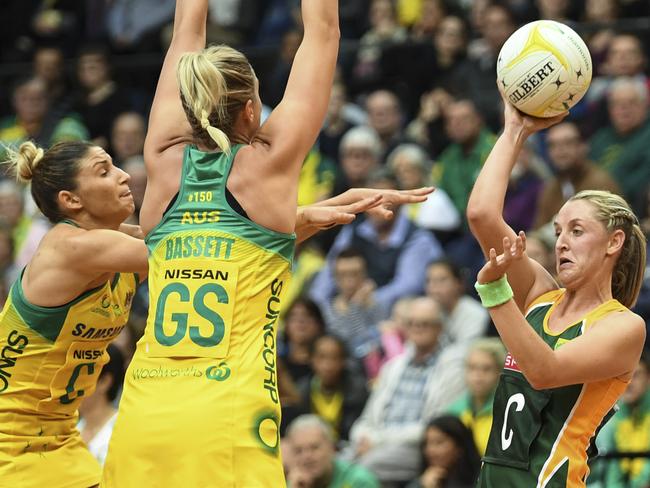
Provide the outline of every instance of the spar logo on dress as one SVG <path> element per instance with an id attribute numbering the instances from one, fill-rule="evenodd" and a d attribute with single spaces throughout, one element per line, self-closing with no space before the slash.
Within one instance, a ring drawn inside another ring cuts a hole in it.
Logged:
<path id="1" fill-rule="evenodd" d="M 512 371 L 521 372 L 521 371 L 516 361 L 512 355 L 508 352 L 505 361 L 504 365 L 504 369 L 510 370 Z"/>

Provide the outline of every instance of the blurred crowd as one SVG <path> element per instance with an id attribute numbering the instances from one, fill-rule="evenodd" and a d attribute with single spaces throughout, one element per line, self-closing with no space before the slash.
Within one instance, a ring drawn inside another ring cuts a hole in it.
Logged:
<path id="1" fill-rule="evenodd" d="M 520 25 L 535 19 L 553 19 L 570 25 L 582 35 L 590 49 L 594 66 L 592 87 L 566 120 L 529 141 L 512 174 L 504 206 L 505 219 L 514 229 L 527 231 L 527 252 L 555 275 L 553 217 L 564 201 L 582 189 L 601 189 L 623 194 L 640 217 L 644 231 L 650 235 L 650 136 L 648 58 L 650 51 L 650 2 L 641 0 L 340 0 L 341 50 L 327 117 L 317 142 L 306 159 L 300 176 L 299 205 L 306 205 L 357 186 L 405 189 L 434 184 L 438 189 L 426 202 L 394 209 L 394 218 L 386 221 L 360 216 L 350 225 L 324 232 L 297 247 L 292 285 L 283 298 L 283 324 L 279 335 L 278 383 L 283 406 L 283 455 L 290 487 L 470 487 L 474 484 L 492 421 L 492 397 L 506 353 L 471 286 L 484 257 L 468 230 L 464 211 L 473 183 L 500 130 L 502 106 L 495 82 L 496 59 L 503 43 Z M 107 149 L 117 165 L 128 172 L 137 211 L 147 182 L 142 153 L 156 76 L 170 37 L 175 0 L 13 0 L 0 3 L 0 155 L 28 138 L 45 147 L 64 140 L 88 139 Z M 231 44 L 247 53 L 258 75 L 263 103 L 270 110 L 280 101 L 301 36 L 300 0 L 210 0 L 208 42 Z M 129 325 L 111 348 L 111 363 L 104 368 L 96 393 L 83 404 L 80 430 L 98 459 L 104 456 L 126 367 L 146 320 L 148 295 L 146 281 L 137 292 Z M 0 304 L 49 227 L 25 190 L 4 174 L 0 178 Z M 650 451 L 650 361 L 644 356 L 614 417 L 600 433 L 596 444 L 605 453 Z M 650 487 L 650 459 L 639 457 L 596 461 L 588 485 L 610 488 Z M 650 280 L 644 287 L 635 311 L 650 321 Z"/>

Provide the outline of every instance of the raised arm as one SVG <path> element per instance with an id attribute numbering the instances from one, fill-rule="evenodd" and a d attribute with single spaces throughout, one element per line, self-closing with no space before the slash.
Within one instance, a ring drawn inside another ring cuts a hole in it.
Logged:
<path id="1" fill-rule="evenodd" d="M 173 36 L 162 67 L 151 110 L 144 150 L 145 165 L 148 179 L 143 203 L 140 214 L 140 223 L 145 234 L 158 223 L 166 206 L 178 190 L 181 175 L 183 146 L 192 140 L 191 129 L 182 107 L 176 75 L 176 67 L 181 56 L 185 53 L 204 49 L 206 40 L 206 21 L 208 6 L 208 0 L 177 0 L 175 14 Z"/>
<path id="2" fill-rule="evenodd" d="M 184 138 L 190 138 L 191 130 L 182 107 L 176 77 L 176 67 L 181 56 L 186 52 L 202 50 L 205 46 L 206 40 L 206 22 L 208 7 L 208 0 L 177 0 L 176 6 L 172 39 L 163 64 L 151 109 L 144 151 L 148 170 L 156 164 L 155 156 Z M 180 160 L 177 165 L 180 171 Z M 163 172 L 166 168 L 160 168 Z"/>
<path id="3" fill-rule="evenodd" d="M 537 119 L 522 115 L 509 103 L 505 101 L 505 125 L 503 131 L 482 168 L 473 188 L 467 207 L 467 217 L 472 234 L 477 238 L 486 257 L 488 257 L 491 248 L 500 250 L 504 237 L 508 237 L 511 242 L 515 242 L 516 234 L 503 218 L 504 200 L 511 172 L 526 139 L 533 133 L 560 121 L 563 117 L 557 117 L 550 119 Z M 545 292 L 557 287 L 553 279 L 536 261 L 525 256 L 511 265 L 508 271 L 508 280 L 513 290 L 516 303 L 522 312 L 531 300 Z"/>
<path id="4" fill-rule="evenodd" d="M 78 271 L 85 274 L 92 273 L 115 272 L 133 272 L 146 276 L 148 268 L 148 250 L 143 240 L 129 235 L 123 232 L 105 229 L 95 229 L 82 232 L 66 241 L 68 263 L 71 269 L 79 268 Z"/>
<path id="5" fill-rule="evenodd" d="M 338 0 L 303 0 L 301 8 L 304 27 L 304 37 L 296 54 L 283 98 L 258 133 L 256 139 L 268 146 L 268 156 L 271 162 L 264 166 L 264 170 L 272 176 L 281 175 L 287 182 L 296 182 L 305 156 L 313 144 L 322 126 L 329 100 L 339 46 Z"/>

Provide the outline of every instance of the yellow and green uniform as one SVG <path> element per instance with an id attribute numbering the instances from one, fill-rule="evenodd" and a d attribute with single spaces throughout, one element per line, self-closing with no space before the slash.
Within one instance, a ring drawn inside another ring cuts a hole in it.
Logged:
<path id="1" fill-rule="evenodd" d="M 608 419 L 617 400 L 629 383 L 617 378 L 544 390 L 535 390 L 521 372 L 514 358 L 508 354 L 496 391 L 493 412 L 493 423 L 478 484 L 482 488 L 573 488 L 584 487 L 589 471 L 588 462 L 595 449 L 593 442 L 599 429 Z M 580 336 L 596 321 L 608 314 L 627 310 L 622 304 L 612 299 L 595 308 L 582 319 L 556 334 L 548 329 L 548 318 L 564 294 L 564 290 L 555 290 L 538 297 L 528 309 L 526 319 L 540 337 L 553 349 Z"/>
<path id="2" fill-rule="evenodd" d="M 474 406 L 470 393 L 466 393 L 449 407 L 449 413 L 459 418 L 467 428 L 471 430 L 478 453 L 482 456 L 485 452 L 492 424 L 494 394 L 490 395 L 478 411 Z"/>
<path id="3" fill-rule="evenodd" d="M 289 280 L 295 237 L 266 229 L 234 211 L 226 196 L 226 181 L 239 146 L 234 147 L 230 156 L 220 153 L 205 153 L 189 146 L 185 149 L 179 194 L 158 225 L 146 238 L 150 253 L 149 264 L 150 309 L 146 328 L 127 372 L 117 420 L 105 465 L 102 487 L 235 487 L 284 486 L 284 479 L 279 447 L 280 408 L 276 372 L 276 330 L 281 301 Z"/>
<path id="4" fill-rule="evenodd" d="M 116 274 L 112 281 L 84 293 L 66 305 L 55 307 L 39 307 L 28 302 L 23 293 L 21 276 L 11 288 L 8 299 L 0 316 L 0 486 L 27 488 L 84 488 L 97 484 L 101 476 L 101 468 L 82 441 L 76 426 L 78 415 L 77 410 L 82 399 L 92 394 L 103 365 L 108 361 L 107 346 L 119 334 L 126 324 L 137 281 L 134 274 Z"/>

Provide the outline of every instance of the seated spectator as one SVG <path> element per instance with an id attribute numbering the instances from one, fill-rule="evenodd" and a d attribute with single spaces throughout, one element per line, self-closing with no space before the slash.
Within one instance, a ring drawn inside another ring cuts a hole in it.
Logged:
<path id="1" fill-rule="evenodd" d="M 116 345 L 109 344 L 106 352 L 109 356 L 109 360 L 102 368 L 94 391 L 81 402 L 79 409 L 81 419 L 78 426 L 82 438 L 93 456 L 103 465 L 107 454 L 109 442 L 117 415 L 117 408 L 116 401 L 124 380 L 124 357 Z"/>
<path id="2" fill-rule="evenodd" d="M 391 0 L 371 0 L 368 15 L 370 27 L 363 35 L 360 40 L 350 79 L 348 84 L 355 94 L 377 89 L 381 82 L 381 75 L 380 62 L 382 47 L 407 41 L 408 35 L 406 29 L 398 24 L 395 5 Z"/>
<path id="3" fill-rule="evenodd" d="M 88 135 L 86 128 L 75 116 L 67 115 L 60 118 L 61 114 L 50 111 L 50 103 L 45 82 L 38 78 L 30 77 L 19 80 L 15 85 L 12 99 L 15 115 L 10 116 L 0 119 L 0 158 L 4 152 L 4 146 L 17 147 L 23 142 L 30 139 L 40 146 L 47 148 L 58 142 L 87 139 Z"/>
<path id="4" fill-rule="evenodd" d="M 340 145 L 343 137 L 354 125 L 363 124 L 366 122 L 365 112 L 359 107 L 348 102 L 347 97 L 347 93 L 345 85 L 340 81 L 335 81 L 332 87 L 326 117 L 318 141 L 318 146 L 321 153 L 327 157 L 334 161 L 338 161 L 340 154 Z"/>
<path id="5" fill-rule="evenodd" d="M 650 357 L 646 351 L 637 367 L 627 388 L 618 404 L 619 409 L 601 431 L 598 437 L 598 447 L 609 452 L 648 452 L 650 448 L 650 439 L 648 435 L 650 431 Z M 604 487 L 611 488 L 645 487 L 650 486 L 650 460 L 644 457 L 615 459 L 607 461 L 604 476 Z"/>
<path id="6" fill-rule="evenodd" d="M 335 257 L 344 249 L 355 248 L 362 254 L 367 264 L 368 275 L 377 286 L 374 299 L 383 306 L 385 314 L 389 311 L 395 301 L 403 296 L 416 295 L 423 291 L 426 264 L 442 256 L 442 250 L 437 240 L 428 232 L 419 228 L 398 208 L 393 208 L 394 216 L 388 220 L 369 215 L 357 216 L 353 223 L 342 228 L 327 256 L 327 264 L 315 278 L 310 291 L 311 297 L 320 304 L 328 303 L 335 293 L 334 272 Z M 397 185 L 393 177 L 384 172 L 374 174 L 367 182 L 370 187 L 386 189 L 397 189 Z"/>
<path id="7" fill-rule="evenodd" d="M 523 148 L 511 172 L 504 201 L 503 213 L 506 223 L 514 229 L 528 231 L 533 225 L 537 204 L 542 188 L 544 179 L 550 176 L 547 166 L 535 153 L 531 143 L 526 143 Z"/>
<path id="8" fill-rule="evenodd" d="M 445 131 L 445 119 L 444 115 L 448 107 L 455 101 L 449 92 L 442 88 L 436 88 L 423 94 L 420 99 L 420 103 L 417 115 L 406 127 L 405 133 L 408 138 L 416 142 L 426 149 L 432 158 L 437 158 L 450 143 L 450 141 Z"/>
<path id="9" fill-rule="evenodd" d="M 505 362 L 506 350 L 498 337 L 479 339 L 473 343 L 468 353 L 466 361 L 465 378 L 467 392 L 453 404 L 450 407 L 449 412 L 458 417 L 472 433 L 476 448 L 481 456 L 485 453 L 492 424 L 493 412 L 493 400 L 500 373 Z"/>
<path id="10" fill-rule="evenodd" d="M 407 335 L 410 345 L 404 353 L 385 364 L 381 371 L 361 416 L 353 426 L 351 432 L 352 449 L 358 461 L 376 474 L 382 483 L 396 483 L 410 481 L 420 470 L 419 447 L 428 421 L 448 408 L 464 390 L 463 371 L 465 348 L 454 345 L 443 347 L 440 343 L 443 326 L 442 310 L 435 300 L 427 297 L 413 299 L 410 309 L 410 318 L 407 328 Z"/>
<path id="11" fill-rule="evenodd" d="M 424 468 L 421 475 L 408 484 L 406 488 L 473 488 L 476 484 L 480 467 L 480 457 L 474 445 L 470 431 L 455 416 L 441 416 L 431 420 L 427 426 L 422 449 L 422 455 Z"/>
<path id="12" fill-rule="evenodd" d="M 25 193 L 22 188 L 11 180 L 0 181 L 0 221 L 10 229 L 13 243 L 13 256 L 14 264 L 10 270 L 9 279 L 11 284 L 18 277 L 18 273 L 24 268 L 34 255 L 41 240 L 50 228 L 50 224 L 39 212 L 33 214 L 27 210 Z"/>
<path id="13" fill-rule="evenodd" d="M 337 293 L 332 300 L 323 304 L 322 310 L 328 332 L 339 336 L 356 359 L 363 359 L 369 352 L 377 347 L 379 342 L 379 333 L 376 325 L 380 319 L 384 315 L 379 303 L 375 300 L 374 293 L 376 286 L 374 282 L 368 278 L 366 261 L 361 253 L 353 248 L 342 250 L 336 257 L 334 263 L 334 275 Z"/>
<path id="14" fill-rule="evenodd" d="M 159 51 L 161 46 L 160 31 L 167 23 L 173 19 L 175 4 L 174 0 L 110 0 L 107 18 L 107 29 L 112 45 L 120 51 L 139 51 L 144 52 Z"/>
<path id="15" fill-rule="evenodd" d="M 635 35 L 628 33 L 619 33 L 614 35 L 606 30 L 599 32 L 594 36 L 609 41 L 602 46 L 606 48 L 604 59 L 599 64 L 599 52 L 590 50 L 594 61 L 595 72 L 588 91 L 585 95 L 584 101 L 572 109 L 572 113 L 577 110 L 586 135 L 590 136 L 598 129 L 608 124 L 611 120 L 607 112 L 607 99 L 613 82 L 621 77 L 629 77 L 634 78 L 650 87 L 650 80 L 646 75 L 647 60 L 641 40 Z M 582 110 L 586 110 L 586 114 L 579 114 Z"/>
<path id="16" fill-rule="evenodd" d="M 316 147 L 310 150 L 305 159 L 301 169 L 298 190 L 298 206 L 309 205 L 328 198 L 333 195 L 333 190 L 337 173 L 337 169 L 335 163 L 327 157 Z"/>
<path id="17" fill-rule="evenodd" d="M 367 186 L 367 179 L 373 171 L 379 168 L 381 153 L 381 142 L 376 132 L 370 128 L 363 125 L 349 129 L 342 138 L 340 144 L 340 170 L 334 185 L 333 194 L 339 194 L 351 188 Z"/>
<path id="18" fill-rule="evenodd" d="M 129 158 L 136 156 L 142 156 L 144 148 L 144 141 L 146 133 L 146 125 L 144 117 L 136 112 L 125 112 L 118 115 L 115 119 L 112 126 L 110 142 L 111 152 L 114 164 L 122 168 L 125 161 Z"/>
<path id="19" fill-rule="evenodd" d="M 582 137 L 579 128 L 573 122 L 564 122 L 550 128 L 547 132 L 546 137 L 549 158 L 556 171 L 556 175 L 544 184 L 538 203 L 534 227 L 538 228 L 549 223 L 567 200 L 580 191 L 590 189 L 610 191 L 614 193 L 620 193 L 618 186 L 611 176 L 603 169 L 595 165 L 587 159 L 588 145 Z"/>
<path id="20" fill-rule="evenodd" d="M 366 109 L 368 116 L 368 126 L 374 130 L 380 138 L 381 144 L 381 154 L 379 158 L 380 163 L 384 164 L 387 156 L 391 151 L 401 143 L 406 142 L 403 132 L 404 115 L 400 100 L 392 91 L 382 89 L 373 92 L 369 94 L 366 100 Z"/>
<path id="21" fill-rule="evenodd" d="M 288 445 L 285 449 L 290 451 L 288 466 L 287 484 L 289 488 L 379 488 L 380 486 L 375 477 L 365 468 L 337 458 L 335 452 L 335 442 L 328 424 L 315 414 L 298 416 L 289 426 L 285 440 Z"/>
<path id="22" fill-rule="evenodd" d="M 62 49 L 54 46 L 42 46 L 37 49 L 34 55 L 33 62 L 33 69 L 35 76 L 39 78 L 45 82 L 50 103 L 53 110 L 62 111 L 63 116 L 68 109 L 71 102 L 68 81 L 66 78 L 64 60 L 64 55 Z"/>
<path id="23" fill-rule="evenodd" d="M 526 252 L 529 257 L 542 265 L 551 276 L 556 277 L 556 266 L 555 251 L 554 247 L 556 239 L 554 229 L 551 225 L 532 232 L 526 235 Z"/>
<path id="24" fill-rule="evenodd" d="M 484 125 L 482 118 L 473 102 L 469 100 L 459 100 L 448 107 L 446 113 L 446 131 L 452 143 L 439 156 L 438 163 L 434 169 L 434 174 L 439 182 L 439 186 L 450 196 L 460 214 L 464 216 L 470 193 L 480 169 L 485 161 L 495 142 L 496 138 Z"/>
<path id="25" fill-rule="evenodd" d="M 278 355 L 282 358 L 291 379 L 296 383 L 306 377 L 310 377 L 313 373 L 311 366 L 311 354 L 315 340 L 325 332 L 325 326 L 321 311 L 316 303 L 306 298 L 302 297 L 295 300 L 287 310 L 282 339 L 279 342 Z"/>
<path id="26" fill-rule="evenodd" d="M 482 336 L 486 333 L 490 319 L 486 309 L 476 300 L 466 294 L 466 289 L 461 269 L 451 261 L 443 259 L 432 263 L 428 267 L 426 277 L 426 294 L 440 304 L 445 315 L 443 335 L 441 339 L 444 343 L 455 343 L 467 346 L 472 341 Z"/>
<path id="27" fill-rule="evenodd" d="M 107 148 L 114 122 L 118 115 L 131 109 L 131 103 L 127 92 L 118 85 L 112 77 L 109 54 L 106 48 L 99 46 L 87 46 L 80 51 L 77 60 L 77 77 L 81 90 L 77 95 L 74 106 L 74 110 L 81 115 L 82 120 L 88 128 L 90 138 L 97 145 Z"/>
<path id="28" fill-rule="evenodd" d="M 252 37 L 259 22 L 263 7 L 257 0 L 209 0 L 209 19 L 206 36 L 208 44 L 225 44 L 233 46 L 238 46 L 244 44 Z"/>
<path id="29" fill-rule="evenodd" d="M 650 138 L 650 121 L 648 117 L 648 87 L 637 79 L 620 78 L 613 82 L 609 92 L 608 105 L 611 125 L 598 130 L 591 139 L 590 158 L 611 174 L 620 187 L 626 199 L 636 207 L 646 186 L 650 181 L 650 147 L 647 142 Z"/>
<path id="30" fill-rule="evenodd" d="M 403 209 L 417 226 L 433 231 L 439 239 L 458 230 L 461 225 L 460 215 L 448 195 L 441 188 L 434 191 L 425 202 L 406 205 Z M 408 143 L 397 146 L 389 155 L 387 161 L 388 167 L 395 175 L 400 189 L 414 189 L 428 185 L 431 172 L 431 163 L 425 151 L 418 144 Z"/>
<path id="31" fill-rule="evenodd" d="M 410 32 L 411 38 L 416 41 L 426 41 L 433 38 L 443 20 L 446 16 L 446 3 L 442 0 L 421 0 L 420 5 L 419 14 L 412 25 Z"/>
<path id="32" fill-rule="evenodd" d="M 315 341 L 312 357 L 313 376 L 309 378 L 303 378 L 296 386 L 301 398 L 301 410 L 305 413 L 313 413 L 318 415 L 329 424 L 336 441 L 348 439 L 350 429 L 363 410 L 368 394 L 364 377 L 348 363 L 348 353 L 344 342 L 335 335 L 325 335 L 320 337 Z"/>
<path id="33" fill-rule="evenodd" d="M 412 299 L 411 297 L 406 297 L 398 300 L 393 306 L 391 316 L 378 324 L 380 336 L 380 342 L 377 348 L 371 351 L 363 360 L 367 378 L 371 381 L 377 377 L 382 366 L 388 361 L 404 352 L 406 339 L 406 330 L 409 318 L 410 306 Z"/>

